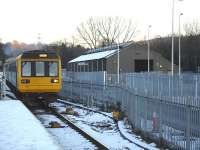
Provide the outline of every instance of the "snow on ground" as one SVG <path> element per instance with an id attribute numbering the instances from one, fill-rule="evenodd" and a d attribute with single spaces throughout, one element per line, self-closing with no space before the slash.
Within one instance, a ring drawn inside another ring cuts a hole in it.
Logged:
<path id="1" fill-rule="evenodd" d="M 53 135 L 56 141 L 59 141 L 59 144 L 66 150 L 79 150 L 83 149 L 91 150 L 95 150 L 96 148 L 92 143 L 87 140 L 74 130 L 72 129 L 62 122 L 56 117 L 52 115 L 37 115 L 37 116 L 44 126 L 48 127 L 50 122 L 52 121 L 56 121 L 56 122 L 60 123 L 63 128 L 47 128 L 49 132 Z"/>
<path id="2" fill-rule="evenodd" d="M 43 149 L 54 150 L 60 150 L 61 148 L 53 139 L 50 134 L 46 131 L 40 123 L 28 110 L 20 101 L 14 100 L 7 100 L 1 101 L 0 99 L 0 150 L 39 150 Z"/>
<path id="3" fill-rule="evenodd" d="M 156 144 L 154 143 L 147 143 L 141 139 L 142 138 L 136 135 L 125 126 L 124 121 L 119 121 L 118 124 L 119 129 L 125 137 L 134 143 L 135 143 L 144 147 L 151 150 L 158 150 L 158 148 L 156 148 Z M 95 112 L 92 116 L 92 117 L 88 115 L 85 115 L 83 120 L 79 119 L 77 120 L 84 122 L 86 121 L 83 121 L 86 120 L 90 122 L 94 122 L 95 119 L 95 122 L 99 122 L 102 121 L 102 117 L 102 116 L 96 113 Z M 64 105 L 60 103 L 55 103 L 57 104 L 54 104 L 59 110 L 61 112 L 65 110 Z M 83 106 L 84 105 L 79 104 L 75 104 L 67 101 L 67 103 L 77 106 L 83 107 L 88 109 L 88 108 Z M 79 112 L 80 114 L 84 114 L 84 110 L 80 109 L 73 108 L 75 109 L 74 110 Z M 112 113 L 100 112 L 102 113 L 112 117 Z M 71 115 L 71 120 L 72 118 L 75 122 L 76 120 L 76 118 L 72 116 Z M 108 118 L 104 116 L 103 117 L 104 118 L 108 121 Z M 62 101 L 66 103 L 66 100 L 59 100 Z M 92 111 L 93 109 L 94 108 L 90 108 Z M 96 108 L 93 110 L 97 110 L 97 108 Z M 98 117 L 101 116 L 100 118 Z M 103 122 L 105 122 L 104 120 Z M 91 115 L 91 112 L 90 113 Z M 81 119 L 81 116 L 80 117 Z"/>
<path id="4" fill-rule="evenodd" d="M 154 147 L 156 146 L 154 143 L 148 144 L 143 141 L 137 136 L 131 133 L 131 132 L 133 132 L 128 129 L 127 128 L 124 123 L 124 121 L 118 121 L 118 126 L 123 135 L 129 139 L 129 140 L 133 141 L 133 142 L 143 146 L 144 147 L 151 150 L 157 150 L 159 149 Z"/>
<path id="5" fill-rule="evenodd" d="M 4 100 L 14 100 L 12 99 L 16 100 L 17 98 L 16 97 L 10 90 L 7 86 L 6 84 L 4 93 L 5 95 Z"/>
<path id="6" fill-rule="evenodd" d="M 77 106 L 83 108 L 93 111 L 99 111 L 99 108 L 98 108 L 94 106 L 91 108 L 86 107 L 81 104 L 77 104 L 64 100 L 58 99 L 58 101 L 65 102 L 63 103 L 69 104 L 73 106 Z M 101 113 L 106 115 L 112 117 L 112 113 L 105 112 L 101 112 Z"/>
<path id="7" fill-rule="evenodd" d="M 121 136 L 117 129 L 116 125 L 113 120 L 101 114 L 95 113 L 85 110 L 77 108 L 73 108 L 74 111 L 78 112 L 79 116 L 67 115 L 73 122 L 85 131 L 104 144 L 112 150 L 121 149 L 139 150 L 143 148 L 141 148 L 132 143 L 131 143 L 123 138 Z M 57 108 L 58 108 L 59 112 L 63 112 L 66 109 L 64 104 L 56 103 L 51 104 Z"/>

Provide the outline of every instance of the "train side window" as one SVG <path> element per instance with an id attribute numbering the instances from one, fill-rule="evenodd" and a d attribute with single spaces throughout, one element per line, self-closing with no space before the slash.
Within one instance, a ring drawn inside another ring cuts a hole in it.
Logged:
<path id="1" fill-rule="evenodd" d="M 49 76 L 58 76 L 58 63 L 56 62 L 49 62 Z"/>
<path id="2" fill-rule="evenodd" d="M 45 76 L 45 71 L 44 62 L 36 62 L 36 76 Z"/>
<path id="3" fill-rule="evenodd" d="M 27 62 L 26 61 L 22 62 L 22 76 L 31 76 L 31 62 Z"/>

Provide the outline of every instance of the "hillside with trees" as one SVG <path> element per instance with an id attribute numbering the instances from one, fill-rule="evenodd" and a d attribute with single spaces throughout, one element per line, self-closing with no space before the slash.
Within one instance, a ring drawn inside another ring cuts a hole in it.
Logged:
<path id="1" fill-rule="evenodd" d="M 193 21 L 195 22 L 185 24 L 184 26 L 184 30 L 185 34 L 183 35 L 181 35 L 181 63 L 182 71 L 189 71 L 196 72 L 200 72 L 200 23 L 196 21 Z M 162 54 L 163 56 L 169 60 L 171 60 L 171 36 L 167 36 L 169 37 L 160 37 L 150 40 L 151 45 L 151 49 L 153 49 L 158 52 Z M 174 42 L 174 63 L 178 65 L 178 60 L 179 54 L 178 49 L 179 51 L 179 46 L 178 42 L 179 38 L 178 35 L 175 35 Z"/>
<path id="2" fill-rule="evenodd" d="M 196 35 L 190 35 L 182 36 L 181 39 L 181 61 L 182 71 L 191 71 L 196 72 L 198 71 L 198 67 L 200 67 L 200 34 Z M 171 37 L 162 37 L 164 38 L 159 38 L 153 39 L 150 41 L 151 45 L 151 49 L 152 49 L 160 53 L 166 58 L 169 60 L 171 60 Z M 174 63 L 178 65 L 178 60 L 179 54 L 178 49 L 179 51 L 178 42 L 178 36 L 176 36 L 174 40 Z"/>

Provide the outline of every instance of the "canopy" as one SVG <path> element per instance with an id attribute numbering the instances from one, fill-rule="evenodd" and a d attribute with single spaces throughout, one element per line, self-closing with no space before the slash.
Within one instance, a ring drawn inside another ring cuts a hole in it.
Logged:
<path id="1" fill-rule="evenodd" d="M 117 49 L 113 50 L 105 51 L 102 52 L 92 53 L 84 55 L 82 55 L 68 62 L 71 63 L 78 62 L 92 60 L 96 60 L 104 58 L 107 58 L 111 56 L 117 52 L 119 50 Z"/>

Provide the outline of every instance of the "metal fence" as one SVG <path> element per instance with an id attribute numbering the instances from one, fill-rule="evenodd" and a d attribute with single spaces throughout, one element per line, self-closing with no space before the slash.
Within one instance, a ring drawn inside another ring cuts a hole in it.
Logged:
<path id="1" fill-rule="evenodd" d="M 128 117 L 131 124 L 136 128 L 140 129 L 154 139 L 163 139 L 175 149 L 182 149 L 193 150 L 200 149 L 200 105 L 199 100 L 200 92 L 199 88 L 200 82 L 200 76 L 196 74 L 184 74 L 180 76 L 176 75 L 173 76 L 159 73 L 141 73 L 121 74 L 120 77 L 119 84 L 117 81 L 118 75 L 106 75 L 104 81 L 106 82 L 97 83 L 93 80 L 77 80 L 73 78 L 67 72 L 63 85 L 63 89 L 61 94 L 65 96 L 69 96 L 75 99 L 79 99 L 87 103 L 100 103 L 104 105 L 109 105 L 109 103 L 121 103 L 121 109 Z M 88 79 L 90 79 L 91 72 L 88 75 Z"/>
<path id="2" fill-rule="evenodd" d="M 0 101 L 2 98 L 2 88 L 3 90 L 2 85 L 2 77 L 0 75 Z"/>
<path id="3" fill-rule="evenodd" d="M 66 72 L 67 71 L 63 70 L 63 80 L 70 81 L 68 80 L 72 81 L 70 80 L 75 81 L 79 81 L 92 82 L 98 84 L 105 84 L 106 80 L 106 75 L 107 77 L 106 71 L 92 72 L 74 72 L 70 71 Z"/>
<path id="4" fill-rule="evenodd" d="M 0 100 L 4 98 L 4 83 L 5 81 L 3 76 L 3 72 L 0 72 Z"/>

